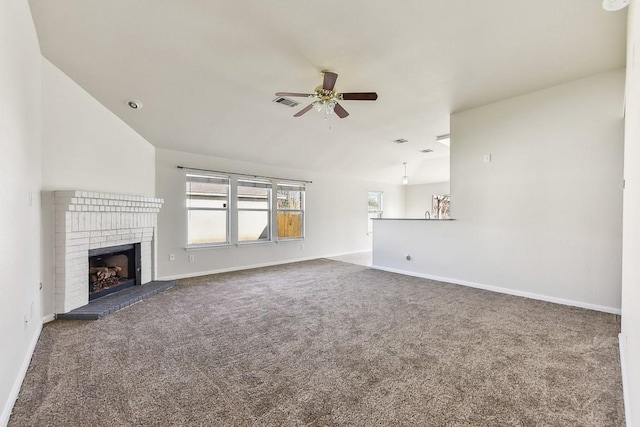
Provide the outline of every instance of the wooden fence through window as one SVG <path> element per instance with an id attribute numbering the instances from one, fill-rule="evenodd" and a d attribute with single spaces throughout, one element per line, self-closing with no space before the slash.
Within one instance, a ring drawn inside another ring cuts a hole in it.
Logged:
<path id="1" fill-rule="evenodd" d="M 277 222 L 278 238 L 302 238 L 302 222 L 301 224 L 302 212 L 277 212 Z"/>

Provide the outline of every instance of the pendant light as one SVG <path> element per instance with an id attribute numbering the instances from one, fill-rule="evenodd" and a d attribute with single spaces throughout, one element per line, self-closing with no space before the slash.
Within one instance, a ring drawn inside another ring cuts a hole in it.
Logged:
<path id="1" fill-rule="evenodd" d="M 409 182 L 406 167 L 407 163 L 406 161 L 402 163 L 404 167 L 404 174 L 402 178 L 402 185 L 404 186 L 408 185 Z"/>

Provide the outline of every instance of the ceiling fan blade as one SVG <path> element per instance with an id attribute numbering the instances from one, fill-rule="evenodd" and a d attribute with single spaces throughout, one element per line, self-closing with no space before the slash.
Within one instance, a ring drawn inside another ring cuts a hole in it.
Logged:
<path id="1" fill-rule="evenodd" d="M 323 89 L 329 91 L 333 91 L 338 75 L 338 74 L 332 72 L 326 71 L 324 72 Z"/>
<path id="2" fill-rule="evenodd" d="M 310 97 L 314 95 L 310 94 L 299 93 L 283 92 L 278 92 L 274 95 L 279 96 L 283 96 L 302 97 Z"/>
<path id="3" fill-rule="evenodd" d="M 373 92 L 362 92 L 358 93 L 344 93 L 340 94 L 340 99 L 345 100 L 368 100 L 373 101 L 377 100 L 377 93 Z"/>
<path id="4" fill-rule="evenodd" d="M 306 113 L 307 112 L 314 106 L 315 102 L 308 105 L 308 106 L 301 110 L 293 116 L 295 117 L 299 117 Z"/>
<path id="5" fill-rule="evenodd" d="M 347 117 L 350 114 L 338 103 L 336 103 L 333 110 L 338 117 L 343 118 Z"/>

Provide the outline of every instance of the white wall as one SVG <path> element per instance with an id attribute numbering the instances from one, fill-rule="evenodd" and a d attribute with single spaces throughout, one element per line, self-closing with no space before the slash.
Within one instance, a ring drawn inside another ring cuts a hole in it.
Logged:
<path id="1" fill-rule="evenodd" d="M 41 75 L 39 46 L 27 1 L 1 1 L 0 6 L 0 183 L 0 266 L 3 276 L 0 287 L 0 425 L 6 424 L 41 328 L 40 308 L 41 302 L 39 287 L 40 277 L 40 205 L 39 201 L 41 156 L 40 130 L 41 124 Z"/>
<path id="2" fill-rule="evenodd" d="M 42 139 L 43 143 L 42 182 L 42 246 L 43 316 L 50 319 L 54 313 L 54 235 L 53 190 L 88 190 L 108 193 L 150 196 L 155 196 L 155 148 L 147 141 L 46 59 L 42 57 Z"/>
<path id="3" fill-rule="evenodd" d="M 299 170 L 286 169 L 162 149 L 157 149 L 156 154 L 156 195 L 165 201 L 158 218 L 158 272 L 160 277 L 186 277 L 209 272 L 290 261 L 367 250 L 371 248 L 370 238 L 367 234 L 367 191 L 384 191 L 385 216 L 402 216 L 402 186 L 366 182 Z M 183 170 L 177 169 L 177 165 L 231 172 L 314 181 L 306 187 L 306 237 L 303 242 L 299 241 L 214 248 L 185 252 L 186 238 L 185 179 Z M 188 255 L 194 255 L 196 262 L 188 263 Z M 169 254 L 176 254 L 176 261 L 169 261 Z"/>
<path id="4" fill-rule="evenodd" d="M 155 149 L 152 145 L 51 63 L 43 57 L 42 61 L 43 77 L 43 161 L 42 176 L 44 190 L 87 190 L 121 194 L 138 195 L 152 197 L 155 192 Z"/>
<path id="5" fill-rule="evenodd" d="M 626 103 L 624 171 L 625 184 L 624 199 L 624 221 L 622 287 L 622 316 L 621 355 L 623 363 L 623 377 L 627 402 L 627 426 L 632 427 L 640 427 L 640 254 L 640 55 L 640 4 L 636 0 L 629 5 L 628 27 L 627 58 Z"/>
<path id="6" fill-rule="evenodd" d="M 405 218 L 424 218 L 427 209 L 430 213 L 433 217 L 432 206 L 432 197 L 435 195 L 444 195 L 450 193 L 450 182 L 439 182 L 441 183 L 436 183 L 413 185 L 409 185 L 404 188 L 404 204 Z"/>
<path id="7" fill-rule="evenodd" d="M 451 135 L 455 142 L 451 148 L 451 216 L 457 220 L 446 224 L 423 221 L 378 221 L 374 229 L 374 265 L 476 285 L 498 287 L 506 290 L 611 311 L 620 310 L 621 257 L 623 122 L 621 117 L 624 88 L 624 70 L 616 70 L 459 113 L 451 116 Z M 483 163 L 483 154 L 492 154 L 492 163 Z M 407 262 L 402 256 L 410 253 L 413 259 Z"/>

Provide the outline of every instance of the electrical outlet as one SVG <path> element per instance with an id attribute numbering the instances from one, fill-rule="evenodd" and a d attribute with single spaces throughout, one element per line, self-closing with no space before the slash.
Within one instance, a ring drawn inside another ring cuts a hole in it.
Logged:
<path id="1" fill-rule="evenodd" d="M 169 261 L 175 261 L 176 257 L 175 259 L 175 254 L 169 254 Z"/>
<path id="2" fill-rule="evenodd" d="M 189 255 L 188 257 L 188 261 L 190 262 L 194 262 L 195 260 L 195 256 L 193 255 Z"/>

